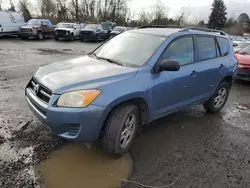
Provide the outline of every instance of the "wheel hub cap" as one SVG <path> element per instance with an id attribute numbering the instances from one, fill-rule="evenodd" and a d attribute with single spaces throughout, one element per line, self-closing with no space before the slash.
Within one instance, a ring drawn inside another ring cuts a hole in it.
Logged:
<path id="1" fill-rule="evenodd" d="M 131 114 L 126 120 L 124 126 L 124 128 L 121 134 L 120 141 L 121 148 L 126 148 L 130 142 L 133 136 L 135 128 L 136 120 L 136 116 L 133 114 Z"/>
<path id="2" fill-rule="evenodd" d="M 224 104 L 227 94 L 227 90 L 225 88 L 221 88 L 218 92 L 215 98 L 214 103 L 215 108 L 219 108 Z"/>

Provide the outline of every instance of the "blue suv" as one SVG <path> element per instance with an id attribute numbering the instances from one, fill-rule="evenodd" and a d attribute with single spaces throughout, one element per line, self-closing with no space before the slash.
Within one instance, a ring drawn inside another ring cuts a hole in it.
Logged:
<path id="1" fill-rule="evenodd" d="M 123 33 L 105 43 L 87 55 L 74 59 L 59 62 L 40 68 L 29 82 L 25 90 L 26 99 L 31 109 L 38 118 L 43 122 L 56 134 L 68 140 L 93 141 L 100 138 L 105 152 L 117 156 L 122 156 L 128 151 L 135 136 L 138 125 L 146 124 L 152 121 L 187 107 L 202 103 L 208 112 L 215 113 L 221 110 L 227 101 L 232 83 L 235 77 L 238 63 L 234 56 L 232 42 L 226 33 L 221 31 L 192 28 L 181 29 L 159 28 L 137 28 Z"/>

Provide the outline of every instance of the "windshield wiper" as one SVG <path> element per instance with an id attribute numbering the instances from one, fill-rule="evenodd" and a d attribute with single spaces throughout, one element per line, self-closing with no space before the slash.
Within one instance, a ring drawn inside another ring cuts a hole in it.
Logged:
<path id="1" fill-rule="evenodd" d="M 120 66 L 123 66 L 123 64 L 115 60 L 107 58 L 101 57 L 96 56 L 96 54 L 94 54 L 97 59 L 99 59 L 107 61 L 113 64 L 116 64 Z"/>
<path id="2" fill-rule="evenodd" d="M 94 52 L 91 52 L 87 54 L 89 55 L 93 55 L 94 57 L 98 59 L 107 61 L 113 64 L 116 64 L 120 66 L 123 66 L 123 64 L 115 60 L 107 58 L 97 56 Z"/>

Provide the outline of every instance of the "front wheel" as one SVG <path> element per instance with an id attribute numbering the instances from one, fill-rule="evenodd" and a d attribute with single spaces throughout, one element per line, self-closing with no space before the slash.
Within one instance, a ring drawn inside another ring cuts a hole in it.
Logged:
<path id="1" fill-rule="evenodd" d="M 40 31 L 37 33 L 37 38 L 38 40 L 42 40 L 44 37 L 43 33 Z"/>
<path id="2" fill-rule="evenodd" d="M 70 41 L 73 41 L 74 39 L 74 34 L 72 33 L 69 38 Z"/>
<path id="3" fill-rule="evenodd" d="M 114 156 L 122 156 L 127 153 L 130 148 L 135 137 L 137 128 L 139 123 L 139 114 L 138 107 L 134 105 L 130 104 L 125 104 L 120 106 L 119 106 L 111 112 L 106 122 L 106 124 L 104 136 L 102 142 L 104 152 Z"/>
<path id="4" fill-rule="evenodd" d="M 229 83 L 227 82 L 222 82 L 218 87 L 217 89 L 211 98 L 203 105 L 206 110 L 211 113 L 216 113 L 220 111 L 224 106 L 226 103 L 229 96 L 230 89 L 231 87 Z"/>

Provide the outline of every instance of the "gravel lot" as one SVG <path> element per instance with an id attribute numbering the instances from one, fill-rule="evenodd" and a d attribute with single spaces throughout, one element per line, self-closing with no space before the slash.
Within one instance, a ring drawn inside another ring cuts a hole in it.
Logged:
<path id="1" fill-rule="evenodd" d="M 134 172 L 129 180 L 157 187 L 163 186 L 174 183 L 171 187 L 219 187 L 249 187 L 250 183 L 250 98 L 250 83 L 238 81 L 233 86 L 228 103 L 220 114 L 207 114 L 201 106 L 196 106 L 156 121 L 140 129 L 131 151 L 134 162 Z M 54 135 L 33 116 L 24 100 L 24 88 L 33 74 L 39 67 L 64 59 L 77 57 L 87 53 L 97 47 L 99 43 L 87 43 L 62 41 L 56 42 L 51 39 L 40 41 L 33 40 L 23 41 L 17 38 L 0 38 L 0 162 L 0 187 L 6 188 L 19 187 L 37 187 L 39 180 L 34 176 L 33 165 L 41 162 L 41 160 L 46 159 L 49 153 L 63 145 L 64 141 Z M 123 187 L 140 187 L 134 183 L 124 183 Z"/>

